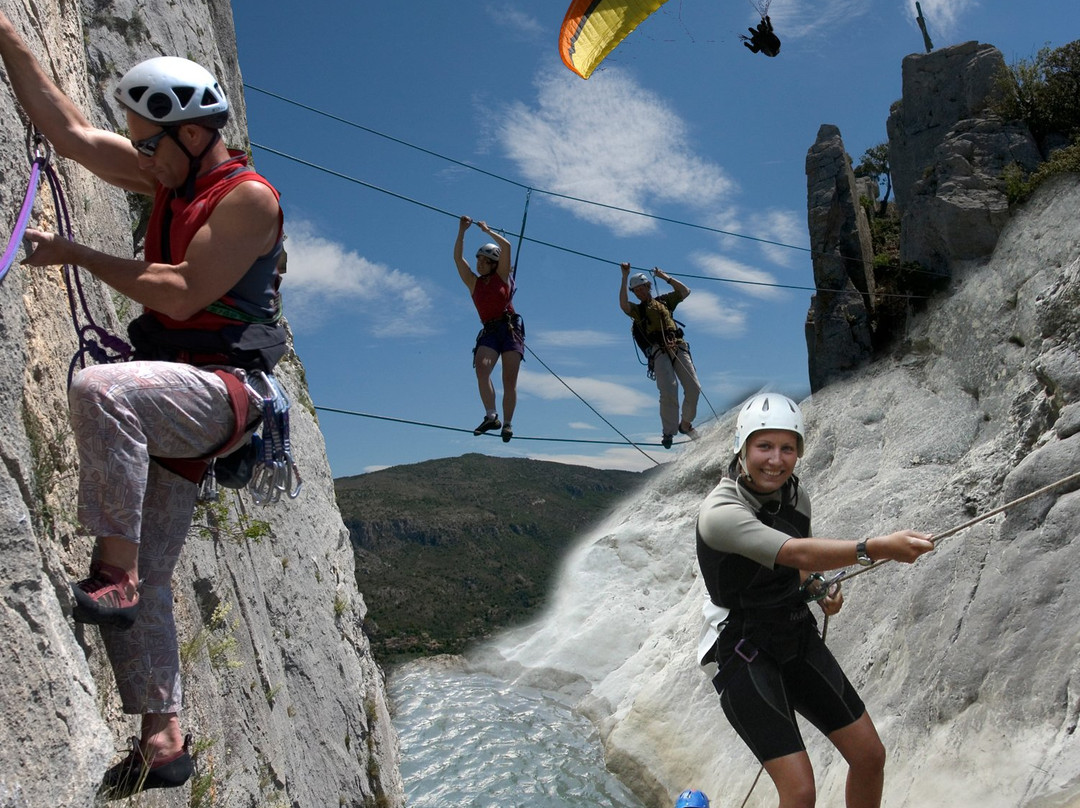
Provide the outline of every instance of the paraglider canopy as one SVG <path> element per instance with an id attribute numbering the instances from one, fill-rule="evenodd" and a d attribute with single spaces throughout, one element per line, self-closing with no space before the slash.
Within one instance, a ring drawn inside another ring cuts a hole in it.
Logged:
<path id="1" fill-rule="evenodd" d="M 565 16 L 561 29 L 559 46 L 562 60 L 569 69 L 586 79 L 612 50 L 647 17 L 661 7 L 667 0 L 573 0 Z"/>

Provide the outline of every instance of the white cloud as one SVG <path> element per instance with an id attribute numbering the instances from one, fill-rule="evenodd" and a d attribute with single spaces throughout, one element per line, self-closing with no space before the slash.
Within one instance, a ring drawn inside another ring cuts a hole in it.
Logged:
<path id="1" fill-rule="evenodd" d="M 806 247 L 808 238 L 805 211 L 800 214 L 773 209 L 755 215 L 750 230 L 756 237 L 776 244 L 760 244 L 761 250 L 769 261 L 785 267 L 794 265 L 800 260 L 806 260 L 810 254 L 802 250 L 795 250 L 790 247 Z"/>
<path id="2" fill-rule="evenodd" d="M 709 292 L 695 291 L 680 304 L 676 312 L 676 318 L 687 324 L 687 339 L 692 345 L 694 332 L 704 332 L 726 338 L 742 337 L 746 329 L 746 314 L 741 306 L 728 303 L 718 296 Z"/>
<path id="3" fill-rule="evenodd" d="M 313 331 L 330 316 L 348 311 L 357 313 L 362 327 L 374 334 L 385 334 L 389 337 L 399 336 L 406 324 L 411 335 L 432 333 L 428 324 L 433 306 L 431 297 L 415 276 L 369 260 L 337 243 L 317 234 L 311 222 L 290 220 L 286 245 L 288 261 L 283 290 L 290 323 L 296 330 Z"/>
<path id="4" fill-rule="evenodd" d="M 530 183 L 554 192 L 622 208 L 647 212 L 653 204 L 669 201 L 697 209 L 716 209 L 736 188 L 722 168 L 694 154 L 682 119 L 662 98 L 638 85 L 627 72 L 611 67 L 585 82 L 565 70 L 541 74 L 537 81 L 538 96 L 535 109 L 520 103 L 512 105 L 496 137 Z M 583 219 L 608 226 L 619 236 L 654 232 L 655 220 L 607 208 L 554 198 L 553 202 L 572 211 Z"/>
<path id="5" fill-rule="evenodd" d="M 582 422 L 571 422 L 567 425 L 572 429 L 581 430 L 594 430 L 598 428 L 597 426 L 590 424 Z"/>
<path id="6" fill-rule="evenodd" d="M 796 39 L 818 35 L 832 35 L 841 23 L 848 23 L 871 10 L 874 4 L 861 0 L 771 0 L 768 7 L 768 12 L 781 39 Z M 756 11 L 751 15 L 757 17 Z"/>
<path id="7" fill-rule="evenodd" d="M 522 369 L 518 382 L 519 392 L 526 392 L 545 400 L 561 400 L 575 398 L 574 392 L 605 416 L 622 415 L 637 415 L 656 408 L 655 392 L 648 394 L 622 384 L 589 377 L 575 377 L 561 376 L 566 385 L 550 374 L 533 372 Z"/>
<path id="8" fill-rule="evenodd" d="M 518 33 L 530 36 L 543 36 L 548 34 L 547 27 L 534 16 L 516 7 L 510 3 L 506 2 L 499 4 L 489 4 L 486 10 L 497 23 Z"/>
<path id="9" fill-rule="evenodd" d="M 567 330 L 545 331 L 529 335 L 532 342 L 541 346 L 561 348 L 565 347 L 580 348 L 607 346 L 620 343 L 624 340 L 611 333 L 585 329 L 587 330 Z"/>
<path id="10" fill-rule="evenodd" d="M 690 255 L 690 260 L 710 276 L 727 280 L 747 282 L 729 284 L 726 288 L 760 299 L 777 299 L 784 296 L 783 291 L 775 286 L 761 284 L 776 284 L 777 280 L 772 274 L 718 254 L 697 252 Z M 697 293 L 680 305 L 684 308 Z"/>
<path id="11" fill-rule="evenodd" d="M 938 39 L 934 45 L 949 44 L 939 40 L 948 40 L 959 28 L 960 18 L 968 11 L 978 7 L 978 0 L 920 0 L 920 5 L 922 9 L 928 32 L 932 40 Z M 916 17 L 917 13 L 914 0 L 905 0 L 904 7 L 905 17 L 911 20 L 912 24 L 917 27 Z"/>

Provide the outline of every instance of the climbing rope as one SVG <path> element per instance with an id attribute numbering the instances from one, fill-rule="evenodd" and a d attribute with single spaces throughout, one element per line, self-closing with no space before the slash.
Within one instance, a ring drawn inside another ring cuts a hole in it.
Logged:
<path id="1" fill-rule="evenodd" d="M 28 146 L 31 154 L 31 170 L 28 185 L 16 224 L 2 258 L 0 258 L 0 282 L 5 277 L 13 262 L 16 253 L 25 233 L 34 201 L 36 197 L 43 167 L 47 166 L 51 158 L 51 150 L 43 139 L 33 138 L 33 144 Z"/>
<path id="2" fill-rule="evenodd" d="M 133 351 L 126 342 L 97 324 L 92 315 L 84 291 L 78 266 L 65 264 L 62 268 L 72 322 L 80 344 L 70 363 L 67 383 L 70 388 L 77 363 L 85 369 L 88 354 L 94 361 L 103 364 L 129 360 Z M 41 166 L 51 193 L 57 218 L 56 229 L 58 236 L 74 242 L 74 234 L 67 202 L 60 180 L 50 161 L 46 160 Z M 33 139 L 47 153 L 51 152 L 45 139 L 35 132 Z M 85 318 L 85 324 L 80 324 L 80 318 Z"/>
<path id="3" fill-rule="evenodd" d="M 996 515 L 1007 512 L 1048 493 L 1072 484 L 1080 484 L 1080 472 L 1076 472 L 1002 505 L 961 524 L 931 537 L 935 547 L 948 538 Z M 850 580 L 858 576 L 879 568 L 892 559 L 882 559 L 868 566 L 856 568 L 850 571 L 844 570 L 832 579 L 832 584 Z"/>
<path id="4" fill-rule="evenodd" d="M 315 405 L 314 410 L 353 416 L 455 432 L 474 434 L 474 430 L 458 427 L 374 414 L 351 410 Z M 610 440 L 529 436 L 514 434 L 513 441 L 530 441 L 622 446 L 627 444 L 627 440 L 620 441 Z M 661 447 L 661 443 L 638 443 L 633 446 Z M 480 437 L 499 438 L 498 433 L 486 433 Z M 681 445 L 690 441 L 681 441 L 674 445 Z"/>

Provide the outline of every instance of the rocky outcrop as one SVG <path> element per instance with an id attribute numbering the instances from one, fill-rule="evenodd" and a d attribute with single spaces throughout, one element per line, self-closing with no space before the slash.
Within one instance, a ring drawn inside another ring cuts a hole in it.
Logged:
<path id="1" fill-rule="evenodd" d="M 875 289 L 870 228 L 865 211 L 860 204 L 860 191 L 838 127 L 822 125 L 806 159 L 809 235 L 816 291 L 812 298 L 806 322 L 806 337 L 811 391 L 868 362 L 873 351 L 871 328 Z"/>
<path id="2" fill-rule="evenodd" d="M 360 627 L 367 608 L 355 587 L 352 548 L 335 503 L 331 474 L 298 357 L 290 353 L 277 373 L 292 399 L 293 447 L 305 482 L 299 498 L 263 508 L 230 493 L 218 506 L 201 511 L 174 579 L 176 612 L 183 649 L 185 691 L 184 728 L 193 733 L 201 763 L 190 787 L 147 797 L 140 804 L 189 805 L 196 787 L 213 793 L 215 805 L 400 806 L 404 800 L 381 675 Z M 69 618 L 69 580 L 84 575 L 92 541 L 79 533 L 74 516 L 76 460 L 67 425 L 65 388 L 68 363 L 77 345 L 60 272 L 15 266 L 0 285 L 0 328 L 6 353 L 0 365 L 0 398 L 8 417 L 0 423 L 0 627 L 4 642 L 0 662 L 0 806 L 90 806 L 103 771 L 137 728 L 137 718 L 121 715 L 97 632 L 74 627 Z M 225 137 L 231 145 L 246 146 L 242 86 L 227 0 L 178 0 L 77 5 L 48 1 L 7 9 L 32 48 L 70 96 L 102 127 L 123 126 L 109 95 L 123 67 L 155 54 L 186 54 L 212 68 L 229 92 L 234 117 Z M 132 254 L 132 219 L 126 197 L 73 163 L 55 160 L 78 239 L 115 254 Z M 4 233 L 11 233 L 30 174 L 24 122 L 5 83 L 0 86 L 0 212 Z M 115 334 L 132 315 L 132 304 L 84 276 L 88 316 Z M 54 228 L 56 213 L 44 188 L 39 194 L 33 221 Z"/>
<path id="3" fill-rule="evenodd" d="M 988 102 L 995 91 L 995 75 L 1004 68 L 1004 60 L 997 48 L 974 41 L 926 53 L 909 55 L 902 61 L 903 97 L 893 108 L 887 122 L 890 167 L 901 218 L 900 261 L 915 262 L 934 274 L 950 275 L 958 263 L 989 256 L 1010 213 L 1001 176 L 1005 167 L 1016 163 L 1031 172 L 1042 159 L 1036 144 L 1026 125 L 1001 120 L 987 112 Z"/>

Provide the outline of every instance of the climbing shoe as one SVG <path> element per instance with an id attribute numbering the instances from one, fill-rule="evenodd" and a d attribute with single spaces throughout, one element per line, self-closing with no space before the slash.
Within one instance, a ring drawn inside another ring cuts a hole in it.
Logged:
<path id="1" fill-rule="evenodd" d="M 661 442 L 662 446 L 666 449 L 670 449 L 672 445 L 673 439 L 673 435 L 669 434 L 663 434 Z"/>
<path id="2" fill-rule="evenodd" d="M 511 440 L 513 436 L 513 432 L 510 424 L 507 423 L 503 425 L 501 432 L 501 437 L 503 442 L 507 443 Z"/>
<path id="3" fill-rule="evenodd" d="M 684 428 L 681 424 L 678 429 L 679 433 L 683 434 L 687 436 L 692 440 L 698 440 L 700 436 L 698 432 L 694 429 L 695 428 L 691 425 Z"/>
<path id="4" fill-rule="evenodd" d="M 473 434 L 478 436 L 488 431 L 500 429 L 502 425 L 497 415 L 489 415 L 484 418 L 482 423 L 474 430 Z"/>
<path id="5" fill-rule="evenodd" d="M 173 788 L 181 786 L 190 778 L 194 770 L 194 761 L 190 754 L 192 736 L 188 733 L 180 752 L 165 758 L 146 761 L 140 748 L 138 738 L 131 737 L 132 751 L 123 760 L 106 771 L 98 794 L 108 801 L 126 798 L 145 790 L 157 788 Z"/>
<path id="6" fill-rule="evenodd" d="M 121 629 L 130 629 L 140 609 L 138 589 L 131 586 L 123 569 L 97 561 L 91 564 L 90 577 L 71 585 L 75 604 L 72 610 L 72 618 L 78 622 L 93 624 L 109 624 Z"/>

